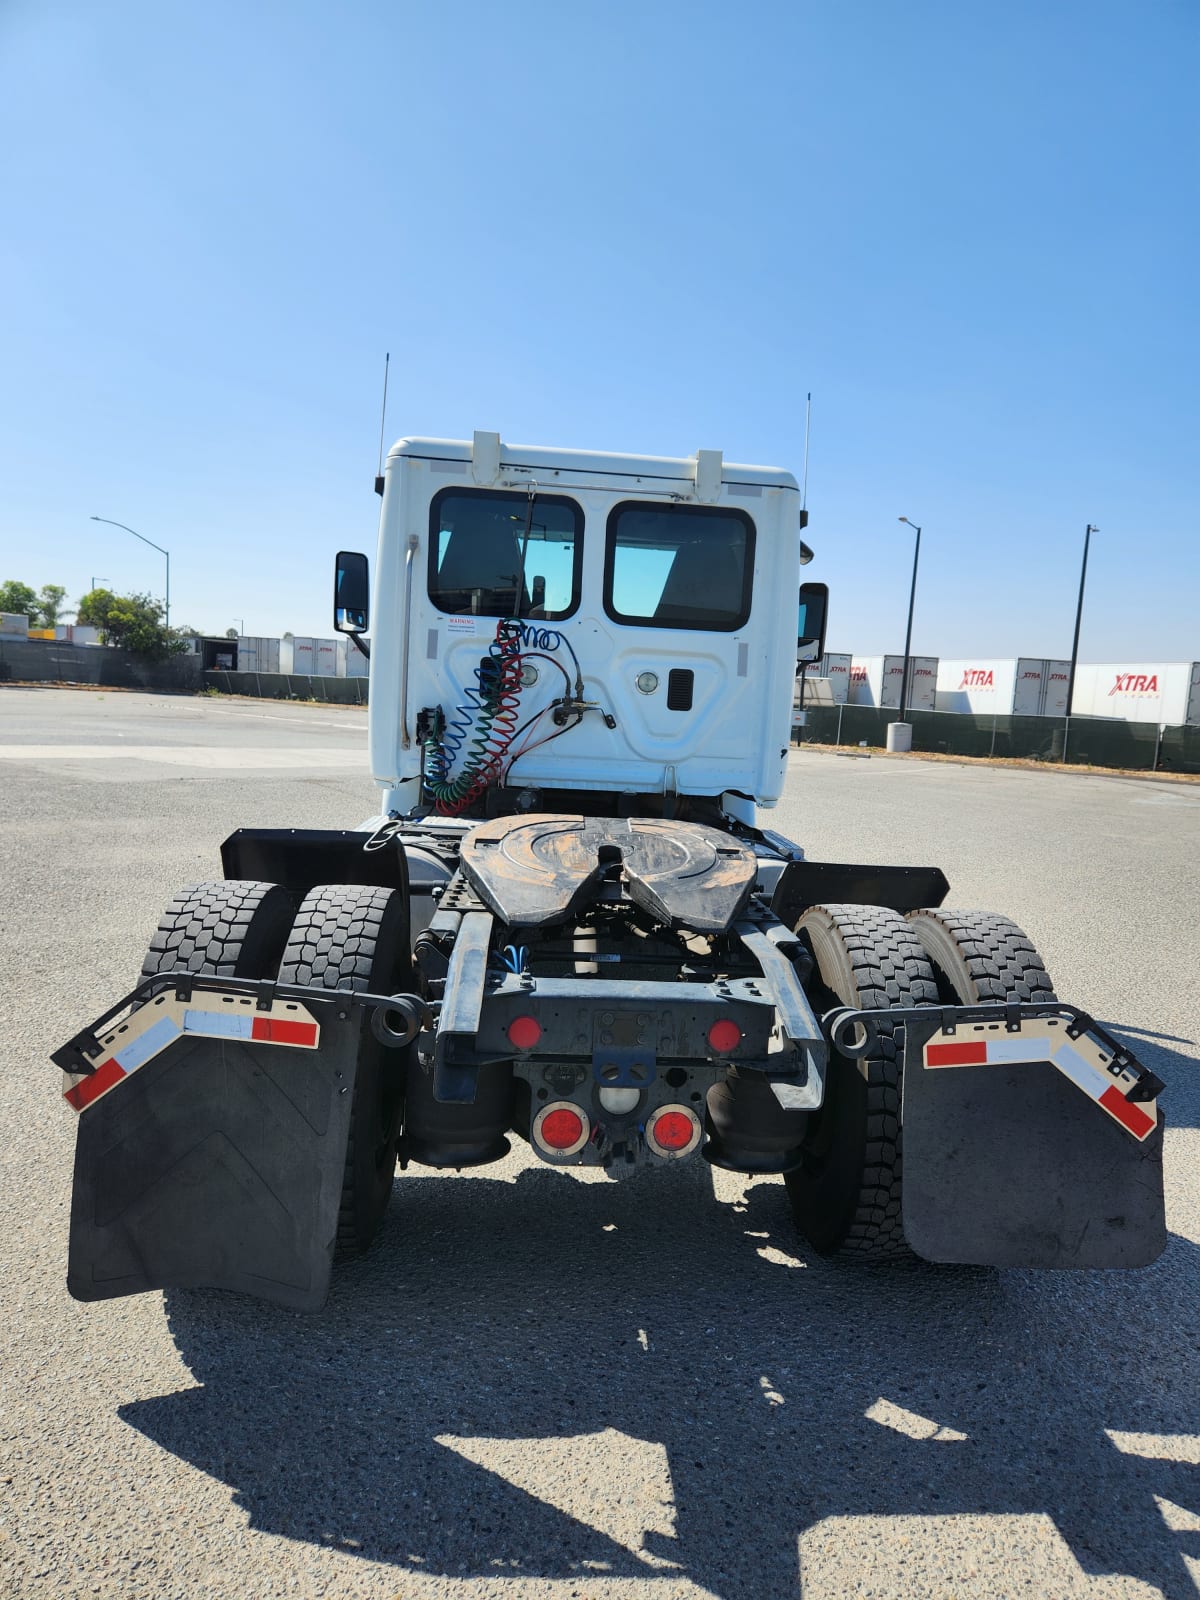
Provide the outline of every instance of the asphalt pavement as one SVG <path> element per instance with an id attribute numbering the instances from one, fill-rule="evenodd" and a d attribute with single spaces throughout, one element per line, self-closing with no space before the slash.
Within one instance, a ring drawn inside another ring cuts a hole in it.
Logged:
<path id="1" fill-rule="evenodd" d="M 1008 912 L 1034 937 L 1062 994 L 1118 1028 L 1166 1082 L 1169 1249 L 1153 1268 L 1129 1274 L 852 1269 L 822 1262 L 796 1240 L 779 1181 L 746 1182 L 696 1163 L 619 1184 L 549 1171 L 522 1150 L 471 1175 L 399 1176 L 382 1238 L 367 1258 L 338 1272 L 327 1309 L 307 1318 L 235 1296 L 181 1291 L 80 1306 L 63 1286 L 74 1123 L 47 1053 L 128 989 L 162 907 L 182 883 L 219 874 L 219 842 L 237 826 L 352 826 L 374 811 L 362 710 L 0 687 L 0 1109 L 4 1130 L 0 1203 L 0 1595 L 200 1600 L 293 1596 L 364 1600 L 541 1596 L 575 1600 L 815 1597 L 1195 1597 L 1200 1581 L 1200 1062 L 1198 1028 L 1200 789 L 1154 782 L 795 752 L 785 803 L 762 819 L 822 858 L 940 864 L 952 882 L 951 905 Z"/>

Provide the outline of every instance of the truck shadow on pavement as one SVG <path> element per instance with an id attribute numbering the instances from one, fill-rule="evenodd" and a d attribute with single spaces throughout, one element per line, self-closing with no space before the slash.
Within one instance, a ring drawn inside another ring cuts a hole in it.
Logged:
<path id="1" fill-rule="evenodd" d="M 650 1172 L 623 1184 L 581 1185 L 537 1168 L 504 1183 L 485 1176 L 400 1178 L 380 1245 L 339 1274 L 325 1311 L 305 1318 L 235 1296 L 176 1290 L 166 1296 L 172 1335 L 200 1387 L 121 1407 L 124 1420 L 168 1451 L 231 1487 L 254 1528 L 418 1572 L 463 1577 L 686 1579 L 725 1600 L 768 1600 L 798 1592 L 798 1539 L 825 1518 L 1039 1514 L 1051 1520 L 1084 1573 L 1143 1579 L 1172 1600 L 1196 1595 L 1183 1557 L 1199 1557 L 1200 1491 L 1197 1443 L 1177 1436 L 1200 1433 L 1196 1248 L 1175 1237 L 1158 1264 L 1140 1273 L 1063 1275 L 904 1266 L 874 1271 L 828 1265 L 797 1246 L 780 1182 L 754 1183 L 740 1205 L 716 1202 L 706 1171 Z M 998 1564 L 962 1584 L 976 1593 L 1040 1592 L 1023 1567 L 1025 1528 L 987 1537 L 970 1560 L 947 1530 L 935 1572 L 954 1589 L 955 1565 Z M 838 1572 L 866 1585 L 878 1539 L 845 1549 L 846 1529 L 831 1526 L 805 1543 L 804 1587 L 839 1593 Z M 906 1528 L 915 1568 L 933 1528 Z M 1084 1586 L 1060 1547 L 1053 1576 Z M 1045 1558 L 1045 1527 L 1028 1535 Z"/>

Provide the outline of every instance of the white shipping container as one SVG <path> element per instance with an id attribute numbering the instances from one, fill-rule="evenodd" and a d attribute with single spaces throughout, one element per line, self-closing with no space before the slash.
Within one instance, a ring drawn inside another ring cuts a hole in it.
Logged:
<path id="1" fill-rule="evenodd" d="M 899 704 L 904 660 L 903 656 L 890 655 L 870 657 L 853 656 L 850 675 L 849 703 L 877 707 L 898 708 Z"/>
<path id="2" fill-rule="evenodd" d="M 327 676 L 346 676 L 345 638 L 317 638 L 297 635 L 292 642 L 292 665 L 284 670 L 300 675 Z"/>
<path id="3" fill-rule="evenodd" d="M 280 639 L 257 636 L 241 636 L 238 640 L 238 670 L 264 673 L 277 673 L 281 672 L 280 657 Z"/>
<path id="4" fill-rule="evenodd" d="M 1041 713 L 1048 716 L 1066 717 L 1068 709 L 1068 692 L 1070 677 L 1070 660 L 1048 659 L 1046 663 L 1046 670 L 1043 689 Z"/>
<path id="5" fill-rule="evenodd" d="M 872 657 L 854 657 L 851 662 L 849 703 L 893 709 L 899 709 L 904 673 L 904 658 L 901 654 Z M 909 710 L 934 710 L 938 668 L 938 658 L 913 655 L 910 659 L 910 682 L 907 704 Z"/>
<path id="6" fill-rule="evenodd" d="M 937 687 L 936 710 L 981 715 L 1065 715 L 1066 688 L 1069 674 L 1069 663 L 1041 658 L 1015 658 L 993 659 L 969 658 L 957 660 L 944 660 L 940 663 Z"/>
<path id="7" fill-rule="evenodd" d="M 817 706 L 830 706 L 841 703 L 836 697 L 837 686 L 833 680 L 815 675 L 811 671 L 804 678 L 803 704 L 805 709 Z M 800 709 L 801 681 L 797 676 L 793 694 L 793 709 Z"/>
<path id="8" fill-rule="evenodd" d="M 14 637 L 28 637 L 29 621 L 28 616 L 24 613 L 11 614 L 7 613 L 0 613 L 0 635 Z"/>
<path id="9" fill-rule="evenodd" d="M 937 658 L 914 656 L 910 658 L 910 681 L 908 699 L 908 710 L 934 710 L 939 662 Z"/>
<path id="10" fill-rule="evenodd" d="M 352 639 L 347 638 L 345 642 L 345 676 L 350 677 L 367 677 L 369 673 L 369 659 L 357 648 Z"/>
<path id="11" fill-rule="evenodd" d="M 826 653 L 820 660 L 808 669 L 807 677 L 810 685 L 815 680 L 823 680 L 828 682 L 831 699 L 828 703 L 846 703 L 849 696 L 850 678 L 852 659 L 849 653 Z"/>
<path id="12" fill-rule="evenodd" d="M 1200 663 L 1081 663 L 1077 668 L 1071 715 L 1104 717 L 1174 726 L 1187 724 L 1200 725 Z"/>

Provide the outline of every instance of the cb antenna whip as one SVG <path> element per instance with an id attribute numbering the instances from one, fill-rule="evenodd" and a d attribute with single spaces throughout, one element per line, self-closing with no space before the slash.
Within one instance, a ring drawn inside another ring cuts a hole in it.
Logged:
<path id="1" fill-rule="evenodd" d="M 803 476 L 802 499 L 802 509 L 806 509 L 807 485 L 809 454 L 809 444 L 811 424 L 811 391 L 807 395 L 806 420 Z"/>
<path id="2" fill-rule="evenodd" d="M 390 358 L 390 352 L 385 352 L 385 370 L 384 374 L 378 470 L 375 480 L 375 492 L 382 497 L 384 491 L 383 460 L 384 441 L 386 422 L 386 412 L 388 377 Z"/>

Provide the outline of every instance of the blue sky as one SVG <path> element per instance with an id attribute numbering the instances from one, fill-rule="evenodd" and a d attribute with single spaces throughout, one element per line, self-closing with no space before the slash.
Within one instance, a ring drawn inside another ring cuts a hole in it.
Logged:
<path id="1" fill-rule="evenodd" d="M 161 590 L 161 558 L 89 513 L 123 521 L 171 550 L 173 619 L 210 628 L 328 633 L 332 552 L 373 546 L 381 363 L 392 352 L 388 437 L 497 429 L 510 440 L 668 454 L 715 446 L 730 459 L 801 468 L 805 393 L 813 392 L 809 537 L 833 594 L 830 647 L 867 653 L 902 648 L 912 543 L 901 513 L 925 526 L 913 649 L 930 654 L 1068 654 L 1084 523 L 1096 522 L 1081 654 L 1084 659 L 1198 659 L 1197 146 L 1200 9 L 1192 0 L 796 0 L 790 4 L 154 4 L 5 0 L 0 6 L 0 133 L 5 225 L 0 235 L 0 578 Z"/>

